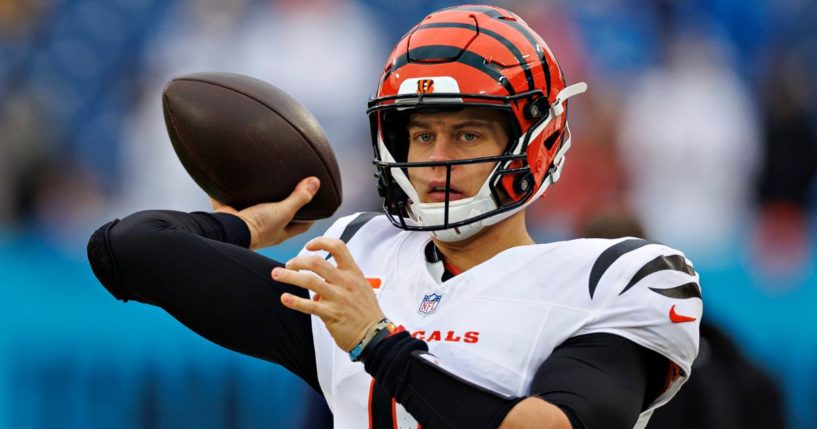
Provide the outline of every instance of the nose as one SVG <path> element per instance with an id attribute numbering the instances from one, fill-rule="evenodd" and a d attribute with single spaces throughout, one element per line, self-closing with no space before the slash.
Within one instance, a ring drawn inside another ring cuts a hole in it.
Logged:
<path id="1" fill-rule="evenodd" d="M 446 161 L 454 159 L 454 151 L 453 143 L 449 137 L 445 136 L 440 136 L 438 135 L 435 141 L 430 158 L 430 161 Z"/>

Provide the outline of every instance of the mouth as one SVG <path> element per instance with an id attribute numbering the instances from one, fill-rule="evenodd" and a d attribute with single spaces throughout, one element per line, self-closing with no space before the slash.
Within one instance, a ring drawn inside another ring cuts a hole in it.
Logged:
<path id="1" fill-rule="evenodd" d="M 429 202 L 444 202 L 446 198 L 446 187 L 445 182 L 434 181 L 429 183 L 426 193 Z M 464 194 L 458 190 L 452 187 L 448 188 L 449 201 L 453 201 L 465 198 Z"/>

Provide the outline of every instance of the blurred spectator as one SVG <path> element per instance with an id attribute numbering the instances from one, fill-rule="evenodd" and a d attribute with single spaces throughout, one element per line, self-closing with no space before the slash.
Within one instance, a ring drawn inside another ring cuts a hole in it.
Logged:
<path id="1" fill-rule="evenodd" d="M 76 162 L 68 149 L 60 149 L 56 144 L 54 134 L 50 128 L 42 126 L 52 118 L 40 97 L 26 85 L 21 85 L 8 94 L 0 110 L 0 135 L 2 139 L 2 149 L 0 153 L 0 228 L 22 230 L 29 233 L 40 234 L 48 243 L 58 245 L 66 249 L 85 238 L 94 218 L 102 210 L 102 195 L 98 180 L 83 164 Z"/>
<path id="2" fill-rule="evenodd" d="M 701 341 L 699 354 L 694 363 L 692 377 L 670 403 L 656 410 L 647 427 L 651 429 L 685 429 L 689 428 L 704 429 L 738 428 L 747 429 L 783 429 L 787 427 L 781 390 L 770 376 L 749 361 L 725 332 L 703 319 L 700 327 Z"/>
<path id="3" fill-rule="evenodd" d="M 0 39 L 12 38 L 30 33 L 35 27 L 43 10 L 52 1 L 46 0 L 5 0 L 0 3 Z"/>
<path id="4" fill-rule="evenodd" d="M 629 208 L 620 203 L 610 203 L 595 208 L 589 211 L 585 215 L 579 222 L 577 229 L 579 231 L 576 235 L 583 238 L 612 238 L 628 237 L 645 238 L 646 235 L 640 223 Z"/>
<path id="5" fill-rule="evenodd" d="M 808 199 L 817 174 L 817 129 L 814 124 L 811 104 L 814 87 L 805 62 L 806 58 L 797 48 L 779 51 L 779 55 L 771 59 L 765 78 L 761 102 L 766 128 L 763 142 L 764 158 L 759 184 L 760 213 L 756 236 L 756 259 L 765 270 L 780 274 L 799 269 L 809 258 L 810 248 L 807 209 L 815 203 Z"/>
<path id="6" fill-rule="evenodd" d="M 658 240 L 682 249 L 695 257 L 715 258 L 728 252 L 729 247 L 738 239 L 747 222 L 760 145 L 758 123 L 750 95 L 739 78 L 724 60 L 729 57 L 728 42 L 703 29 L 687 28 L 683 31 L 669 34 L 665 62 L 647 71 L 625 102 L 618 139 L 624 165 L 628 172 L 633 207 L 643 222 L 648 234 Z"/>
<path id="7" fill-rule="evenodd" d="M 27 83 L 25 70 L 21 67 L 29 54 L 39 24 L 50 2 L 42 0 L 34 1 L 9 0 L 0 2 L 0 102 L 0 174 L 0 230 L 19 226 L 21 213 L 19 200 L 26 197 L 19 195 L 20 183 L 37 158 L 43 156 L 50 150 L 53 143 L 53 136 L 43 124 L 50 122 L 46 107 Z"/>
<path id="8" fill-rule="evenodd" d="M 658 51 L 656 34 L 659 26 L 656 20 L 656 10 L 654 6 L 657 1 L 646 3 L 623 0 L 607 0 L 590 2 L 562 2 L 574 10 L 574 20 L 581 28 L 581 34 L 588 52 L 587 61 L 597 78 L 593 82 L 601 81 L 612 85 L 611 89 L 621 90 L 623 86 L 628 86 L 627 77 L 639 72 L 652 62 L 656 51 Z"/>
<path id="9" fill-rule="evenodd" d="M 0 108 L 0 228 L 16 228 L 29 221 L 32 196 L 31 186 L 43 160 L 54 150 L 53 136 L 48 128 L 41 125 L 49 122 L 48 112 L 39 100 L 27 86 L 20 84 L 18 89 L 7 93 Z"/>
<path id="10" fill-rule="evenodd" d="M 23 68 L 34 47 L 37 37 L 38 30 L 42 29 L 46 17 L 53 6 L 53 0 L 5 0 L 0 2 L 0 101 L 9 92 L 20 84 L 26 75 L 26 72 Z"/>
<path id="11" fill-rule="evenodd" d="M 101 187 L 97 178 L 90 170 L 75 162 L 68 156 L 51 156 L 36 165 L 30 189 L 24 189 L 24 194 L 30 196 L 31 212 L 26 218 L 33 221 L 32 225 L 45 242 L 57 245 L 78 254 L 85 254 L 75 244 L 84 238 L 92 228 L 94 220 L 101 213 L 103 206 L 103 197 Z"/>

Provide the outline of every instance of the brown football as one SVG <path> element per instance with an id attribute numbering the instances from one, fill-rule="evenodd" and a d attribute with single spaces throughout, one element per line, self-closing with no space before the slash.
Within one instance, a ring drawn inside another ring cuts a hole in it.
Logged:
<path id="1" fill-rule="evenodd" d="M 342 193 L 340 172 L 334 154 L 318 121 L 303 105 L 279 88 L 255 78 L 232 73 L 208 72 L 181 76 L 168 81 L 163 92 L 163 108 L 166 126 L 174 149 L 186 170 L 200 187 L 214 199 L 238 209 L 265 202 L 284 200 L 301 180 L 309 176 L 317 176 L 321 182 L 320 189 L 311 202 L 302 208 L 295 216 L 296 221 L 309 221 L 330 217 L 341 203 Z"/>

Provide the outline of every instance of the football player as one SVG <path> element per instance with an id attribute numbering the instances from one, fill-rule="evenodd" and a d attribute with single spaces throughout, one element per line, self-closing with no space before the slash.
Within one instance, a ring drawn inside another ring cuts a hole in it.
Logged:
<path id="1" fill-rule="evenodd" d="M 567 122 L 567 99 L 586 90 L 584 83 L 568 86 L 548 45 L 518 16 L 500 7 L 469 5 L 435 11 L 407 33 L 390 55 L 369 109 L 377 177 L 385 213 L 360 213 L 342 218 L 284 265 L 248 250 L 280 243 L 304 228 L 288 224 L 297 210 L 311 199 L 320 183 L 306 177 L 286 200 L 237 211 L 214 202 L 215 213 L 141 212 L 103 226 L 91 237 L 88 254 L 97 277 L 116 297 L 159 305 L 196 332 L 224 346 L 283 365 L 322 393 L 333 413 L 336 428 L 535 428 L 643 428 L 655 408 L 667 402 L 687 379 L 697 352 L 702 303 L 697 274 L 681 251 L 636 238 L 577 240 L 536 245 L 526 231 L 524 209 L 558 180 L 571 140 Z"/>

